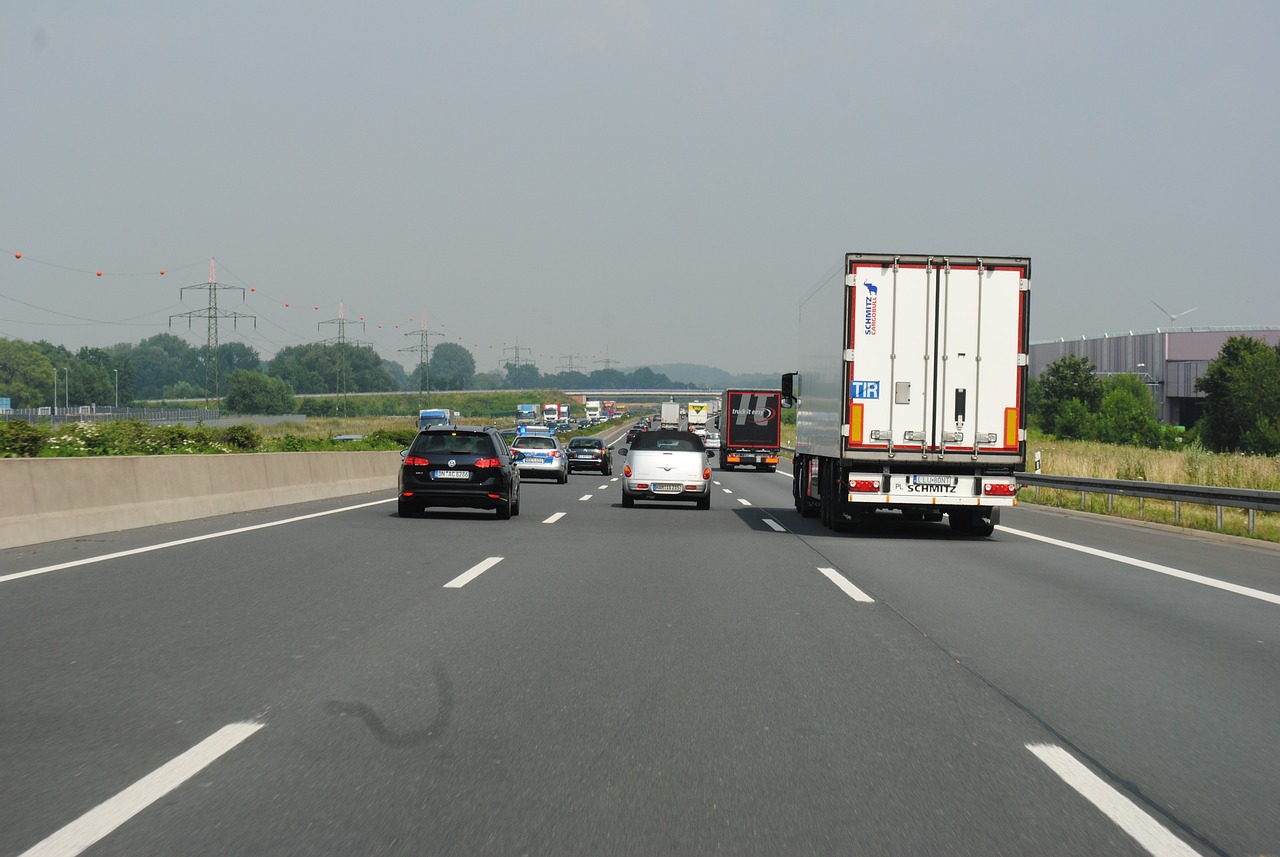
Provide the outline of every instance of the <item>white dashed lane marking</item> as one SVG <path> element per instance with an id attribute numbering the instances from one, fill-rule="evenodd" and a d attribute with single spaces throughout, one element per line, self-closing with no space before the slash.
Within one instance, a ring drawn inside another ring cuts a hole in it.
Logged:
<path id="1" fill-rule="evenodd" d="M 818 569 L 821 573 L 833 582 L 847 595 L 856 601 L 864 603 L 874 603 L 874 599 L 869 596 L 849 581 L 833 568 L 824 567 Z"/>

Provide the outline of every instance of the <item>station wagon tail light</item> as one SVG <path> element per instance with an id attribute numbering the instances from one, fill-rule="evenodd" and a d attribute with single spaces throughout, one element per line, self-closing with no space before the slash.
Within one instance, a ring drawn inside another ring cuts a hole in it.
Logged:
<path id="1" fill-rule="evenodd" d="M 851 480 L 849 484 L 850 492 L 878 493 L 881 489 L 881 480 Z"/>
<path id="2" fill-rule="evenodd" d="M 496 468 L 501 466 L 501 461 L 497 458 L 481 458 L 475 462 L 474 467 L 478 469 Z"/>
<path id="3" fill-rule="evenodd" d="M 984 495 L 1008 497 L 1016 496 L 1018 486 L 1014 483 L 985 483 L 983 491 Z"/>
<path id="4" fill-rule="evenodd" d="M 412 456 L 408 456 L 404 459 L 404 463 L 406 466 L 419 467 L 425 467 L 429 466 L 429 461 L 426 457 Z"/>

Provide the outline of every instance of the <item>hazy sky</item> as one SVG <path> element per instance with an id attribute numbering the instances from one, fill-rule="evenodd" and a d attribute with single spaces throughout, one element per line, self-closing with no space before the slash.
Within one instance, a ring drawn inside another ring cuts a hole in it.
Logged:
<path id="1" fill-rule="evenodd" d="M 83 346 L 135 341 L 169 330 L 203 346 L 208 324 L 169 317 L 206 307 L 208 271 L 216 256 L 218 281 L 247 291 L 219 291 L 219 308 L 257 316 L 219 329 L 222 341 L 246 341 L 268 359 L 281 347 L 334 337 L 342 301 L 349 335 L 410 366 L 424 307 L 430 329 L 474 350 L 479 370 L 495 369 L 516 345 L 543 368 L 696 362 L 745 373 L 793 369 L 799 296 L 832 273 L 847 251 L 1031 256 L 1034 340 L 1168 326 L 1154 299 L 1187 325 L 1280 324 L 1280 292 L 1272 270 L 1280 220 L 1280 2 L 689 2 L 346 2 L 4 1 L 0 6 L 0 336 Z"/>

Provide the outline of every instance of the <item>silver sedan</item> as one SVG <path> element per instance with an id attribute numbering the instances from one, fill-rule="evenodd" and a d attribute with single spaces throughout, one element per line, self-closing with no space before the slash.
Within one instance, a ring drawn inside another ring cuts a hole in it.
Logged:
<path id="1" fill-rule="evenodd" d="M 517 464 L 522 476 L 542 476 L 553 477 L 559 483 L 566 483 L 569 475 L 568 458 L 559 439 L 553 436 L 531 435 L 523 435 L 515 438 L 511 444 L 511 449 L 521 451 L 525 457 Z"/>

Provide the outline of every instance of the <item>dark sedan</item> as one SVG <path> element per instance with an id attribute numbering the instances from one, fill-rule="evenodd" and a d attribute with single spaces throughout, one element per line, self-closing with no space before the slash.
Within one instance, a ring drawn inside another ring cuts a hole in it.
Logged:
<path id="1" fill-rule="evenodd" d="M 580 469 L 597 471 L 604 475 L 612 474 L 611 457 L 611 451 L 599 437 L 574 437 L 569 442 L 567 449 L 568 463 L 570 470 Z"/>
<path id="2" fill-rule="evenodd" d="M 494 509 L 499 519 L 508 519 L 520 512 L 520 475 L 515 463 L 524 456 L 518 452 L 512 452 L 496 430 L 486 427 L 456 426 L 429 429 L 419 432 L 409 449 L 402 453 L 403 460 L 399 473 L 398 513 L 402 517 L 409 517 L 431 506 Z"/>

